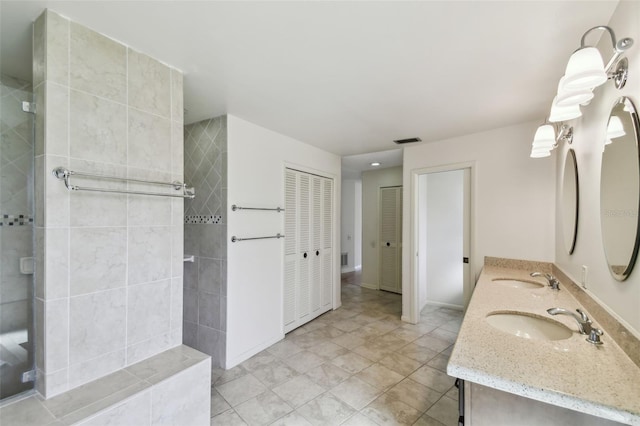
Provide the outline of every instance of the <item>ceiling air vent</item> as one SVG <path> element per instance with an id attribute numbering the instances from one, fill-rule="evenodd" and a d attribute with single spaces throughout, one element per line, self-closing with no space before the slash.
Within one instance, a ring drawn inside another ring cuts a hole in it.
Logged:
<path id="1" fill-rule="evenodd" d="M 394 140 L 394 143 L 399 144 L 404 144 L 417 142 L 421 142 L 421 139 L 418 137 L 412 137 L 414 138 L 410 138 L 404 139 Z"/>

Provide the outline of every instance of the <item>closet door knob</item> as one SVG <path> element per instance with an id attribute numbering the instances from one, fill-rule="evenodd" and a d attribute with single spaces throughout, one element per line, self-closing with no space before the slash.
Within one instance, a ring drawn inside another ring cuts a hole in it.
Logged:
<path id="1" fill-rule="evenodd" d="M 308 255 L 306 252 L 303 254 L 304 259 L 305 258 L 306 259 Z"/>
<path id="2" fill-rule="evenodd" d="M 390 242 L 386 242 L 386 246 L 389 247 L 390 247 L 391 243 Z"/>
<path id="3" fill-rule="evenodd" d="M 319 252 L 317 249 L 316 251 L 316 256 L 320 255 L 319 254 Z"/>

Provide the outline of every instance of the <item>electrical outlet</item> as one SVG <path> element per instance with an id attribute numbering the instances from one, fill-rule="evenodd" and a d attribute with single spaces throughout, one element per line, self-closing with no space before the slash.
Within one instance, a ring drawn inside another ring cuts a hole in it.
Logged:
<path id="1" fill-rule="evenodd" d="M 582 287 L 586 289 L 587 288 L 587 284 L 588 268 L 586 265 L 582 265 L 582 272 L 581 281 Z"/>

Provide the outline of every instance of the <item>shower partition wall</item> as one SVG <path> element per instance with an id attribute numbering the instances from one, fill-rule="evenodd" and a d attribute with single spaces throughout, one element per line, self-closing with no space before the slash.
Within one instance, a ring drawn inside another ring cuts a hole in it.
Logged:
<path id="1" fill-rule="evenodd" d="M 33 388 L 34 384 L 31 372 L 34 365 L 33 293 L 34 283 L 33 239 L 34 235 L 34 139 L 33 114 L 23 112 L 21 103 L 32 101 L 32 89 L 30 84 L 13 78 L 2 75 L 0 81 L 0 281 L 0 400 Z"/>

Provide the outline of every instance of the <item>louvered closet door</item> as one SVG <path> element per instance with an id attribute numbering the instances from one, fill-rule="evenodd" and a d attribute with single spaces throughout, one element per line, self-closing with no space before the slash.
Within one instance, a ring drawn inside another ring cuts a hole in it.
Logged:
<path id="1" fill-rule="evenodd" d="M 401 266 L 400 262 L 401 248 L 401 219 L 402 187 L 389 187 L 380 189 L 380 229 L 379 236 L 380 248 L 379 252 L 380 260 L 379 264 L 380 268 L 379 274 L 380 278 L 380 289 L 395 292 L 401 292 Z"/>
<path id="2" fill-rule="evenodd" d="M 318 176 L 311 176 L 312 187 L 311 196 L 311 237 L 312 241 L 311 260 L 311 299 L 312 313 L 317 314 L 322 305 L 322 278 L 321 274 L 322 270 L 322 264 L 320 255 L 322 247 L 322 184 L 324 179 Z"/>
<path id="3" fill-rule="evenodd" d="M 298 174 L 288 168 L 285 173 L 285 254 L 283 299 L 283 317 L 285 329 L 296 321 L 297 317 L 296 298 L 297 293 L 298 249 L 298 231 L 297 227 L 298 217 Z"/>
<path id="4" fill-rule="evenodd" d="M 297 306 L 297 320 L 301 320 L 308 316 L 310 312 L 311 280 L 310 274 L 311 270 L 311 211 L 310 207 L 311 191 L 311 175 L 298 172 L 298 200 L 299 214 L 297 227 L 298 231 L 299 244 L 298 249 L 298 276 L 297 287 L 298 291 Z"/>
<path id="5" fill-rule="evenodd" d="M 333 284 L 332 252 L 333 230 L 333 180 L 329 179 L 323 179 L 322 194 L 322 257 L 322 307 L 328 309 L 332 307 Z"/>
<path id="6" fill-rule="evenodd" d="M 285 333 L 293 330 L 332 308 L 333 288 L 332 236 L 333 228 L 333 180 L 289 169 L 285 170 L 285 254 L 283 300 L 283 316 Z"/>

